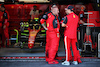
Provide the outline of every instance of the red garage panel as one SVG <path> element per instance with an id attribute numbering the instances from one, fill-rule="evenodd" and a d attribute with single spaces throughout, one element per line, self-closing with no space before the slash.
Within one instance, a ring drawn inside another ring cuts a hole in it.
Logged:
<path id="1" fill-rule="evenodd" d="M 93 14 L 89 14 L 89 23 L 94 23 L 96 27 L 100 27 L 100 15 L 99 11 L 87 11 L 92 13 Z M 88 21 L 87 20 L 87 22 L 88 22 Z"/>

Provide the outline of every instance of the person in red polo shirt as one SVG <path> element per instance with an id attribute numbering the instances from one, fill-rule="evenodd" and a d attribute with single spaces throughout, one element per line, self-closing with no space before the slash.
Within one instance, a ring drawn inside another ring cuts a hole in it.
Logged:
<path id="1" fill-rule="evenodd" d="M 7 38 L 7 47 L 9 47 L 9 35 L 8 30 L 9 24 L 8 20 L 9 22 L 9 14 L 7 10 L 5 10 L 5 8 L 3 4 L 1 6 L 1 10 L 3 13 L 2 26 L 2 46 L 5 47 L 4 43 Z"/>
<path id="2" fill-rule="evenodd" d="M 56 64 L 60 63 L 56 60 L 55 59 L 56 54 L 58 50 L 59 43 L 59 39 L 60 35 L 59 37 L 59 31 L 60 27 L 58 14 L 59 12 L 59 10 L 56 4 L 53 4 L 51 7 L 51 12 L 49 12 L 43 15 L 42 19 L 40 21 L 42 25 L 46 31 L 46 50 L 45 48 L 46 52 L 45 50 L 46 57 L 46 61 L 49 63 L 47 64 Z M 46 26 L 45 27 L 44 22 L 46 22 Z"/>
<path id="3" fill-rule="evenodd" d="M 74 56 L 74 61 L 72 62 L 75 66 L 76 65 L 78 64 L 77 59 L 77 49 L 76 45 L 77 39 L 77 28 L 78 22 L 79 20 L 77 15 L 73 12 L 74 8 L 73 6 L 69 5 L 68 5 L 66 9 L 65 7 L 65 11 L 67 15 L 64 17 L 64 21 L 62 23 L 62 27 L 65 27 L 64 36 L 64 40 L 66 51 L 66 60 L 61 64 L 64 65 L 70 65 L 70 61 L 69 63 L 70 59 L 70 54 L 71 56 L 70 52 L 71 54 L 70 46 L 72 46 L 72 48 Z"/>

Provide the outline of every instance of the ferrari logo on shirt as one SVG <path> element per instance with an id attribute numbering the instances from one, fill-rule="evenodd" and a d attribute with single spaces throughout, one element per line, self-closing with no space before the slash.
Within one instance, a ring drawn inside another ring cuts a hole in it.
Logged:
<path id="1" fill-rule="evenodd" d="M 73 15 L 73 18 L 75 18 L 75 15 Z"/>
<path id="2" fill-rule="evenodd" d="M 49 23 L 47 23 L 47 27 L 49 27 Z"/>

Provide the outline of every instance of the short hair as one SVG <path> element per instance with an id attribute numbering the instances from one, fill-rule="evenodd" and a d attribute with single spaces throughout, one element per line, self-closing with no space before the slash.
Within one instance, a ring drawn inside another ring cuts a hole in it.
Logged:
<path id="1" fill-rule="evenodd" d="M 53 5 L 50 7 L 54 8 L 58 6 L 56 4 L 51 4 Z"/>
<path id="2" fill-rule="evenodd" d="M 82 4 L 81 9 L 85 10 L 86 7 L 83 5 Z"/>
<path id="3" fill-rule="evenodd" d="M 37 6 L 36 5 L 32 6 L 36 8 Z"/>
<path id="4" fill-rule="evenodd" d="M 4 4 L 2 4 L 1 7 L 5 8 Z"/>

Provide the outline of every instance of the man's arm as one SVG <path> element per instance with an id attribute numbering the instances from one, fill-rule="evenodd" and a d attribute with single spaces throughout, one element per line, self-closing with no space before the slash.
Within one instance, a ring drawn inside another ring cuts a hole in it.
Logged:
<path id="1" fill-rule="evenodd" d="M 67 27 L 66 23 L 67 23 L 68 20 L 67 17 L 64 17 L 61 22 L 61 26 L 63 27 Z"/>
<path id="2" fill-rule="evenodd" d="M 80 20 L 80 23 L 84 24 L 85 22 L 82 20 Z"/>
<path id="3" fill-rule="evenodd" d="M 82 14 L 80 14 L 80 23 L 84 24 L 86 22 L 83 21 L 84 15 Z"/>
<path id="4" fill-rule="evenodd" d="M 5 27 L 9 25 L 7 25 L 8 20 L 8 16 L 6 12 L 4 12 L 3 17 L 5 18 L 4 23 L 3 29 L 7 28 Z"/>
<path id="5" fill-rule="evenodd" d="M 62 27 L 66 27 L 66 24 L 62 23 Z"/>
<path id="6" fill-rule="evenodd" d="M 45 30 L 48 30 L 44 23 L 48 17 L 46 14 L 44 15 L 43 15 L 42 19 L 40 21 L 41 24 Z"/>
<path id="7" fill-rule="evenodd" d="M 45 30 L 48 30 L 48 28 L 46 28 L 46 27 L 43 23 L 42 25 Z"/>

